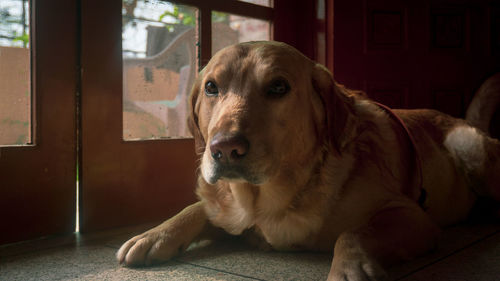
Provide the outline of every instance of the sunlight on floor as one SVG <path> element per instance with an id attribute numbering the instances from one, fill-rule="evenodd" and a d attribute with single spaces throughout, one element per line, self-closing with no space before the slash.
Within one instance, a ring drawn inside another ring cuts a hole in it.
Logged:
<path id="1" fill-rule="evenodd" d="M 76 208 L 75 229 L 75 233 L 79 233 L 80 229 L 80 222 L 79 205 L 79 182 L 77 179 L 76 186 Z M 78 177 L 77 178 L 78 180 Z"/>

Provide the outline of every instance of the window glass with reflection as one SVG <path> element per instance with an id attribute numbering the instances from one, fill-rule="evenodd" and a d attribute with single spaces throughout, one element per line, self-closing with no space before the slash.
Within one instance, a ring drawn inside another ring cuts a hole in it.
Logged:
<path id="1" fill-rule="evenodd" d="M 30 54 L 29 17 L 30 13 L 28 0 L 1 0 L 0 3 L 0 113 L 0 146 L 21 145 L 31 144 L 31 99 Z"/>
<path id="2" fill-rule="evenodd" d="M 141 140 L 190 137 L 186 120 L 189 113 L 188 106 L 188 96 L 195 77 L 197 64 L 195 31 L 197 9 L 192 7 L 163 1 L 135 0 L 123 0 L 122 5 L 122 38 L 123 60 L 123 139 L 128 140 Z"/>

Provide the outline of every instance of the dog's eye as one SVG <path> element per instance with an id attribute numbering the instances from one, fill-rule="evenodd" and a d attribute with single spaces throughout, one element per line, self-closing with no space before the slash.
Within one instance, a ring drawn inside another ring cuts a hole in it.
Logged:
<path id="1" fill-rule="evenodd" d="M 205 85 L 205 94 L 208 96 L 217 96 L 219 92 L 219 91 L 216 84 L 212 81 L 207 81 Z"/>
<path id="2" fill-rule="evenodd" d="M 267 94 L 272 97 L 280 97 L 284 95 L 289 92 L 290 88 L 290 87 L 287 81 L 283 79 L 279 79 L 274 81 L 273 81 L 268 89 L 268 90 Z"/>

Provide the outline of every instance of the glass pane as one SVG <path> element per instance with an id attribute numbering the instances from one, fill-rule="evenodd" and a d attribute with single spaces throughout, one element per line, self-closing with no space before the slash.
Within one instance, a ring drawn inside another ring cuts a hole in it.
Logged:
<path id="1" fill-rule="evenodd" d="M 239 0 L 237 1 L 246 2 L 263 6 L 272 7 L 272 0 Z"/>
<path id="2" fill-rule="evenodd" d="M 0 107 L 0 146 L 11 145 L 22 145 L 31 143 L 31 91 L 30 68 L 29 31 L 29 0 L 1 0 L 0 3 Z"/>
<path id="3" fill-rule="evenodd" d="M 188 113 L 188 97 L 190 89 L 196 74 L 196 49 L 195 30 L 197 9 L 191 7 L 162 1 L 140 0 L 124 0 L 122 4 L 122 37 L 123 59 L 123 139 L 128 140 L 138 140 L 168 138 L 179 138 L 190 137 L 186 121 Z"/>
<path id="4" fill-rule="evenodd" d="M 219 50 L 229 45 L 243 42 L 252 41 L 270 40 L 270 25 L 269 21 L 262 20 L 219 12 L 212 12 L 212 55 L 216 53 Z"/>

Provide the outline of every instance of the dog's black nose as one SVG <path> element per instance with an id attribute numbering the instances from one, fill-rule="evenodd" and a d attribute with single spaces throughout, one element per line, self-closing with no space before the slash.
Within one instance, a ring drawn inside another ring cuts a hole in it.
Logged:
<path id="1" fill-rule="evenodd" d="M 248 140 L 244 137 L 240 135 L 230 135 L 216 134 L 213 138 L 210 144 L 210 148 L 213 159 L 218 161 L 223 160 L 230 162 L 238 160 L 246 156 L 250 147 Z"/>

